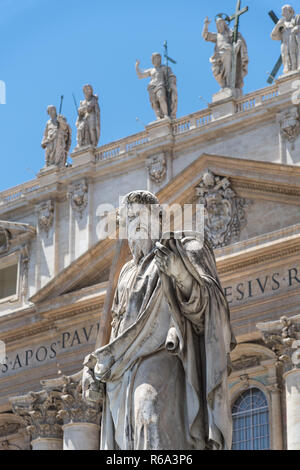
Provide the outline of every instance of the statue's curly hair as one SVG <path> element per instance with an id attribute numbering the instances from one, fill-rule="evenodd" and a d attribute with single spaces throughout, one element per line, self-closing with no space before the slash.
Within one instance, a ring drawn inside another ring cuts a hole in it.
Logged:
<path id="1" fill-rule="evenodd" d="M 159 202 L 156 196 L 150 192 L 145 190 L 138 190 L 128 193 L 123 199 L 122 204 L 132 204 L 132 203 L 148 205 L 149 204 L 159 204 Z"/>

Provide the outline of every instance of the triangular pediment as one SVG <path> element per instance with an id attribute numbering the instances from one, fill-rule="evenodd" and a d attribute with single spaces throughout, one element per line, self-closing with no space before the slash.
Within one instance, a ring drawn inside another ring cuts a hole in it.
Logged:
<path id="1" fill-rule="evenodd" d="M 0 220 L 0 256 L 7 253 L 15 248 L 27 242 L 36 235 L 36 229 L 28 224 L 21 223 L 9 221 Z"/>
<path id="2" fill-rule="evenodd" d="M 234 158 L 215 155 L 202 154 L 199 158 L 181 172 L 157 193 L 160 203 L 169 204 L 189 204 L 197 202 L 197 188 L 201 182 L 204 173 L 208 170 L 222 179 L 226 179 L 238 198 L 244 198 L 251 201 L 245 215 L 247 222 L 242 234 L 244 238 L 231 245 L 216 249 L 216 256 L 223 267 L 225 258 L 231 259 L 230 263 L 245 255 L 245 251 L 250 247 L 249 256 L 254 256 L 253 251 L 262 247 L 262 252 L 267 233 L 274 244 L 281 243 L 284 236 L 283 230 L 285 226 L 290 227 L 294 225 L 295 229 L 291 235 L 300 237 L 300 167 Z M 108 280 L 110 270 L 114 257 L 117 244 L 116 240 L 107 239 L 101 240 L 62 271 L 30 299 L 34 304 L 40 304 L 50 299 L 93 286 Z M 262 213 L 266 207 L 271 211 L 284 215 L 282 223 L 277 226 L 274 222 L 274 213 L 268 229 L 268 217 Z M 262 220 L 255 223 L 255 218 L 260 212 Z M 295 215 L 298 211 L 299 221 Z M 250 245 L 253 239 L 255 244 Z M 128 257 L 130 256 L 127 246 Z M 287 214 L 291 212 L 290 218 Z"/>

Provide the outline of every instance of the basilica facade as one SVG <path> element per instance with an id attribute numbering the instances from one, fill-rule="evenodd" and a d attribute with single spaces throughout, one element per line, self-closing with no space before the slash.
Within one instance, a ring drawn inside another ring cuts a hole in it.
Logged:
<path id="1" fill-rule="evenodd" d="M 115 274 L 129 257 L 128 248 L 120 252 L 120 241 L 105 235 L 107 220 L 104 216 L 120 206 L 120 197 L 135 189 L 147 189 L 156 195 L 162 205 L 203 204 L 206 216 L 205 223 L 213 244 L 219 276 L 230 308 L 231 322 L 238 344 L 231 354 L 232 370 L 228 383 L 233 423 L 233 449 L 300 449 L 300 372 L 299 367 L 300 309 L 300 158 L 299 71 L 293 71 L 282 76 L 272 85 L 249 94 L 221 94 L 204 110 L 179 118 L 165 116 L 146 126 L 144 131 L 100 147 L 88 140 L 89 122 L 84 120 L 86 102 L 92 99 L 97 112 L 92 135 L 98 142 L 100 113 L 92 87 L 80 106 L 83 110 L 78 125 L 84 145 L 78 145 L 71 155 L 72 165 L 65 166 L 66 153 L 47 149 L 48 162 L 35 179 L 0 193 L 0 338 L 3 351 L 0 368 L 0 449 L 98 449 L 101 424 L 101 400 L 86 401 L 81 397 L 83 360 L 100 342 L 105 345 L 109 337 L 111 319 L 107 299 L 116 283 Z M 68 136 L 67 125 L 59 127 Z M 60 154 L 59 164 L 54 163 Z"/>

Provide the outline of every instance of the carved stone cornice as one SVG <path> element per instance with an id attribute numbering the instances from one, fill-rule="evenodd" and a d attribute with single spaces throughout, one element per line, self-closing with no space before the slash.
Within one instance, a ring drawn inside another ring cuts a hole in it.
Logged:
<path id="1" fill-rule="evenodd" d="M 285 370 L 300 368 L 300 315 L 297 316 L 288 318 L 287 317 L 283 317 L 278 321 L 262 323 L 257 324 L 257 328 L 261 331 L 262 337 L 266 345 L 276 354 L 277 359 L 276 366 L 283 366 Z"/>
<path id="2" fill-rule="evenodd" d="M 236 255 L 228 256 L 228 258 L 220 259 L 217 258 L 217 266 L 219 275 L 230 273 L 237 272 L 249 267 L 261 264 L 266 264 L 274 260 L 279 260 L 300 253 L 300 237 L 289 240 L 280 240 L 270 243 L 269 246 L 258 246 L 254 249 L 250 249 L 245 253 L 241 252 Z"/>
<path id="3" fill-rule="evenodd" d="M 31 434 L 31 440 L 39 438 L 62 438 L 62 421 L 57 415 L 60 405 L 60 398 L 58 392 L 50 392 L 43 391 L 39 392 L 29 392 L 27 395 L 18 397 L 12 397 L 11 400 L 13 412 L 22 418 L 26 426 L 26 430 Z"/>
<path id="4" fill-rule="evenodd" d="M 232 363 L 233 372 L 234 371 L 236 371 L 243 370 L 258 366 L 261 362 L 259 357 L 257 356 L 249 356 L 243 355 L 237 360 Z"/>

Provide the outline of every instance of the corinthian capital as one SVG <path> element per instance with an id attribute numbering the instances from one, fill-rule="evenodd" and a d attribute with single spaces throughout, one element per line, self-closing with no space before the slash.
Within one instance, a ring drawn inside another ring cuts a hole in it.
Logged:
<path id="1" fill-rule="evenodd" d="M 286 369 L 292 367 L 296 368 L 300 367 L 300 315 L 288 318 L 286 317 L 281 317 L 278 321 L 262 323 L 257 324 L 257 328 L 261 331 L 262 337 L 267 346 L 277 355 L 277 365 L 284 365 Z"/>
<path id="2" fill-rule="evenodd" d="M 27 432 L 29 432 L 32 440 L 39 438 L 62 438 L 62 430 L 61 428 L 62 422 L 61 418 L 57 416 L 60 405 L 60 398 L 58 392 L 53 392 L 49 393 L 45 391 L 39 392 L 30 392 L 24 396 L 12 397 L 11 400 L 13 412 L 19 416 L 24 420 L 26 426 Z"/>
<path id="3" fill-rule="evenodd" d="M 82 370 L 80 372 L 71 376 L 63 376 L 58 379 L 46 380 L 41 382 L 43 386 L 48 392 L 53 391 L 51 392 L 58 391 L 60 398 L 60 408 L 57 414 L 58 419 L 62 420 L 63 424 L 76 423 L 84 423 L 99 424 L 101 416 L 101 405 L 100 401 L 84 400 L 82 394 Z"/>

